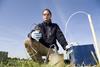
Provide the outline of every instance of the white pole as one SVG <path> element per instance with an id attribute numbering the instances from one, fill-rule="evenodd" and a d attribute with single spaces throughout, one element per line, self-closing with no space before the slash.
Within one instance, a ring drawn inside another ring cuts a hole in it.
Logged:
<path id="1" fill-rule="evenodd" d="M 86 12 L 82 11 L 77 11 L 79 12 L 76 12 L 70 15 L 70 18 L 69 16 L 67 23 L 66 21 L 65 34 L 66 36 L 66 32 L 69 21 L 73 16 L 79 13 L 80 13 L 84 14 L 88 16 L 88 20 L 89 20 L 90 27 L 92 34 L 94 42 L 94 46 L 96 53 L 96 54 L 98 61 L 99 65 L 100 63 L 100 52 L 99 47 L 97 43 L 96 35 L 94 29 L 93 23 L 92 20 L 91 15 Z"/>
<path id="2" fill-rule="evenodd" d="M 91 15 L 88 14 L 89 24 L 90 22 L 90 27 L 92 34 L 94 42 L 94 46 L 98 60 L 99 65 L 100 63 L 100 54 L 98 46 L 96 37 L 93 25 Z"/>

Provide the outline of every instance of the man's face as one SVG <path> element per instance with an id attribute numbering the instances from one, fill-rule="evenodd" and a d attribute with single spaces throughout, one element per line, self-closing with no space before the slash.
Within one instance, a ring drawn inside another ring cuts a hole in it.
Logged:
<path id="1" fill-rule="evenodd" d="M 51 19 L 51 15 L 50 14 L 46 9 L 43 13 L 43 20 L 45 21 L 49 21 Z"/>

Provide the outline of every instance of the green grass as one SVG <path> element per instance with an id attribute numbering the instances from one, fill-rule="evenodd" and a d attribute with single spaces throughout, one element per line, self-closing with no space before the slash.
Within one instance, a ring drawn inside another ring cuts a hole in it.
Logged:
<path id="1" fill-rule="evenodd" d="M 8 62 L 4 63 L 5 62 L 0 62 L 0 67 L 52 67 L 50 66 L 49 65 L 44 63 L 45 64 L 40 64 L 36 63 L 31 60 L 8 60 Z M 73 65 L 66 65 L 63 67 L 73 67 Z M 97 66 L 94 67 L 100 67 L 99 63 Z M 91 67 L 93 66 L 89 66 L 87 67 Z"/>
<path id="2" fill-rule="evenodd" d="M 0 67 L 41 67 L 41 65 L 30 60 L 25 61 L 23 60 L 9 60 L 11 61 L 7 61 L 9 62 L 5 64 L 2 62 L 0 63 Z"/>
<path id="3" fill-rule="evenodd" d="M 0 63 L 0 67 L 51 67 L 47 64 L 41 64 L 34 62 L 31 60 L 8 60 L 8 62 L 7 63 L 1 62 Z"/>

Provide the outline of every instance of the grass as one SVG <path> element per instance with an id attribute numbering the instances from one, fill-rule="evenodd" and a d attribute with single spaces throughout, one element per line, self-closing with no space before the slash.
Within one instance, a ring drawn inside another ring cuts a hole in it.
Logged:
<path id="1" fill-rule="evenodd" d="M 7 61 L 7 63 L 1 62 L 0 63 L 0 67 L 53 67 L 45 63 L 44 64 L 40 64 L 32 61 L 33 60 L 11 60 L 13 59 Z"/>
<path id="2" fill-rule="evenodd" d="M 0 67 L 51 67 L 49 65 L 45 64 L 41 64 L 34 62 L 31 60 L 10 60 L 6 63 L 2 62 L 0 62 Z"/>
<path id="3" fill-rule="evenodd" d="M 45 64 L 40 64 L 36 63 L 31 60 L 8 60 L 8 62 L 7 63 L 1 62 L 0 63 L 0 67 L 52 67 L 50 66 L 49 65 L 44 63 Z M 67 64 L 63 67 L 74 67 L 73 64 L 67 65 Z M 99 63 L 98 65 L 94 66 L 96 67 L 100 67 Z M 91 66 L 86 66 L 89 67 L 93 67 Z"/>
<path id="4" fill-rule="evenodd" d="M 4 64 L 3 62 L 0 63 L 0 67 L 41 67 L 41 65 L 30 60 L 25 61 L 27 60 L 9 60 L 8 63 Z"/>

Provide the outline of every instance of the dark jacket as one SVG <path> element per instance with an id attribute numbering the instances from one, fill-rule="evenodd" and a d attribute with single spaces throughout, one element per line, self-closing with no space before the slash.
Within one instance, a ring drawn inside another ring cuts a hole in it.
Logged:
<path id="1" fill-rule="evenodd" d="M 57 49 L 59 49 L 56 43 L 56 40 L 58 40 L 58 41 L 65 51 L 65 46 L 69 43 L 67 43 L 65 38 L 62 32 L 59 27 L 56 23 L 49 22 L 49 24 L 48 24 L 45 22 L 42 23 L 37 25 L 35 28 L 36 30 L 36 28 L 40 28 L 40 32 L 42 33 L 42 38 L 38 41 L 40 42 L 45 46 L 49 48 L 51 48 L 49 47 L 54 44 L 55 45 Z M 29 33 L 29 37 L 30 35 L 34 30 L 33 30 Z M 52 49 L 54 46 L 51 47 Z"/>

